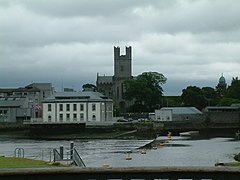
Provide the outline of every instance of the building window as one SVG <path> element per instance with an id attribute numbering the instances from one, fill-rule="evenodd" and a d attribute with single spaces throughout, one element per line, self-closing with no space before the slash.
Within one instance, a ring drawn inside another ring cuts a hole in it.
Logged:
<path id="1" fill-rule="evenodd" d="M 92 120 L 95 121 L 96 121 L 96 115 L 92 115 Z"/>
<path id="2" fill-rule="evenodd" d="M 8 111 L 7 110 L 0 110 L 0 114 L 6 114 L 4 115 L 8 114 Z"/>
<path id="3" fill-rule="evenodd" d="M 103 112 L 105 109 L 105 105 L 106 104 L 102 103 L 102 107 L 101 108 Z"/>
<path id="4" fill-rule="evenodd" d="M 59 111 L 63 111 L 63 104 L 59 104 Z"/>
<path id="5" fill-rule="evenodd" d="M 51 115 L 49 115 L 48 118 L 48 122 L 51 122 Z"/>
<path id="6" fill-rule="evenodd" d="M 84 121 L 84 114 L 82 113 L 80 113 L 80 121 Z"/>
<path id="7" fill-rule="evenodd" d="M 51 109 L 51 104 L 48 104 L 48 111 L 51 111 L 52 107 Z"/>
<path id="8" fill-rule="evenodd" d="M 92 111 L 96 111 L 96 104 L 92 104 Z"/>
<path id="9" fill-rule="evenodd" d="M 73 116 L 73 120 L 76 121 L 77 121 L 77 114 L 74 113 Z"/>
<path id="10" fill-rule="evenodd" d="M 59 121 L 62 122 L 63 122 L 63 114 L 59 114 Z"/>
<path id="11" fill-rule="evenodd" d="M 73 104 L 73 111 L 77 111 L 77 104 Z"/>
<path id="12" fill-rule="evenodd" d="M 66 111 L 70 111 L 70 104 L 66 104 Z"/>
<path id="13" fill-rule="evenodd" d="M 112 106 L 111 105 L 107 105 L 107 111 L 112 111 Z"/>
<path id="14" fill-rule="evenodd" d="M 70 121 L 70 114 L 66 114 L 66 121 Z"/>
<path id="15" fill-rule="evenodd" d="M 82 104 L 80 104 L 80 111 L 84 111 L 84 105 Z"/>
<path id="16" fill-rule="evenodd" d="M 119 87 L 117 87 L 117 99 L 119 99 Z"/>

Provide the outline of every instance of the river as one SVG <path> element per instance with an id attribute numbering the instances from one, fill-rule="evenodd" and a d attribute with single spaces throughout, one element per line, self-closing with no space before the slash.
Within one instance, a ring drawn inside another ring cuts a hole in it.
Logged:
<path id="1" fill-rule="evenodd" d="M 164 141 L 168 137 L 158 137 L 155 141 L 151 140 L 74 140 L 74 143 L 77 150 L 87 167 L 100 167 L 104 164 L 108 164 L 112 167 L 126 167 L 157 166 L 214 166 L 215 163 L 222 162 L 233 162 L 233 155 L 240 152 L 240 142 L 230 138 L 221 138 L 221 137 L 205 139 L 192 139 L 174 136 L 171 141 L 160 147 L 160 143 Z M 19 139 L 15 139 L 7 137 L 0 137 L 0 156 L 14 156 L 14 150 L 17 148 L 23 148 L 25 157 L 35 159 L 49 161 L 53 159 L 52 154 L 52 148 L 58 148 L 63 144 L 65 151 L 65 157 L 67 156 L 70 144 L 71 141 L 65 140 L 52 141 L 42 140 Z M 130 156 L 133 160 L 126 160 L 126 156 Z M 142 154 L 143 150 L 146 154 Z"/>

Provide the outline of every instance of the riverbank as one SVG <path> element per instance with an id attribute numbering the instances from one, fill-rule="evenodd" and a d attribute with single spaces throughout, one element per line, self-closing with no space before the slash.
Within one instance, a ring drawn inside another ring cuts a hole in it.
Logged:
<path id="1" fill-rule="evenodd" d="M 1 132 L 0 134 L 0 138 L 5 138 L 24 139 L 36 139 L 55 140 L 63 140 L 86 139 L 137 139 L 141 140 L 148 139 L 152 139 L 156 138 L 156 134 L 149 131 L 144 131 L 140 132 L 136 130 L 124 130 L 100 132 L 88 131 L 78 133 L 66 134 L 45 135 L 44 134 L 40 135 L 37 135 L 29 134 L 29 132 L 24 130 L 25 131 L 11 131 Z"/>
<path id="2" fill-rule="evenodd" d="M 137 139 L 141 140 L 148 139 L 154 139 L 158 136 L 162 136 L 166 135 L 169 131 L 172 132 L 172 135 L 177 136 L 182 132 L 195 130 L 199 130 L 199 137 L 209 138 L 214 137 L 227 137 L 234 138 L 238 128 L 212 128 L 192 129 L 188 127 L 183 128 L 177 126 L 173 128 L 168 127 L 164 127 L 161 123 L 147 122 L 139 122 L 137 123 L 117 123 L 109 125 L 94 125 L 83 127 L 83 126 L 71 124 L 71 128 L 69 124 L 41 125 L 25 125 L 17 126 L 12 124 L 8 124 L 0 126 L 0 137 L 6 137 L 18 139 L 44 139 L 48 140 L 77 139 Z"/>
<path id="3" fill-rule="evenodd" d="M 15 168 L 47 168 L 60 167 L 64 167 L 64 166 L 58 163 L 49 163 L 44 161 L 38 160 L 29 159 L 25 158 L 7 157 L 0 156 L 0 169 Z"/>

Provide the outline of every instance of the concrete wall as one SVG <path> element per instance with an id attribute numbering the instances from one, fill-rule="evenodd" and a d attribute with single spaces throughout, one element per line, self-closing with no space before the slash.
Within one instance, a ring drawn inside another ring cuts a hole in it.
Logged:
<path id="1" fill-rule="evenodd" d="M 206 112 L 206 122 L 210 125 L 215 126 L 213 125 L 224 126 L 226 125 L 231 126 L 240 125 L 240 112 Z"/>
<path id="2" fill-rule="evenodd" d="M 239 180 L 240 172 L 240 168 L 218 167 L 135 167 L 105 168 L 73 168 L 66 167 L 68 168 L 47 168 L 15 169 L 0 169 L 0 179 L 3 180 L 53 180 L 66 180 L 95 179 L 167 179 L 171 180 L 184 179 L 200 180 L 201 179 L 226 180 Z"/>

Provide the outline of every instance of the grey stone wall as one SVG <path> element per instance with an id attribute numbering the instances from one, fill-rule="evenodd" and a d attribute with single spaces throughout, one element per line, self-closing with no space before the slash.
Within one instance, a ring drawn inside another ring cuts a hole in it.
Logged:
<path id="1" fill-rule="evenodd" d="M 227 126 L 231 125 L 233 126 L 240 125 L 240 112 L 207 112 L 206 115 L 206 122 L 211 126 L 224 126 L 228 125 Z"/>

